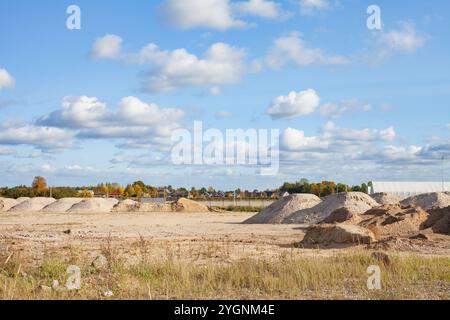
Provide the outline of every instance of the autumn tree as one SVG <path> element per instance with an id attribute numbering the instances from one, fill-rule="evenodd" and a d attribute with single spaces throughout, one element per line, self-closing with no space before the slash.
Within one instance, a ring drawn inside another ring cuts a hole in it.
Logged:
<path id="1" fill-rule="evenodd" d="M 47 183 L 45 178 L 41 176 L 36 176 L 33 181 L 32 184 L 32 189 L 35 193 L 40 194 L 44 193 L 47 189 Z"/>

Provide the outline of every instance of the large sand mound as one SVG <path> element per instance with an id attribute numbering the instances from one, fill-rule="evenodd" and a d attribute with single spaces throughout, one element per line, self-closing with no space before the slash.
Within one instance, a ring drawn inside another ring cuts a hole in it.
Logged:
<path id="1" fill-rule="evenodd" d="M 70 209 L 75 204 L 79 203 L 84 199 L 80 198 L 63 198 L 61 199 L 60 199 L 55 202 L 48 205 L 41 210 L 41 212 L 52 213 L 63 213 Z"/>
<path id="2" fill-rule="evenodd" d="M 433 232 L 448 235 L 450 235 L 450 206 L 442 209 L 434 209 L 429 211 L 429 217 L 421 226 L 422 229 L 432 228 Z"/>
<path id="3" fill-rule="evenodd" d="M 17 200 L 9 198 L 0 198 L 0 212 L 5 212 L 9 210 L 13 207 L 19 204 Z"/>
<path id="4" fill-rule="evenodd" d="M 388 193 L 376 193 L 371 195 L 371 197 L 377 202 L 382 205 L 392 205 L 399 204 L 402 200 L 402 198 L 396 195 Z"/>
<path id="5" fill-rule="evenodd" d="M 137 212 L 172 212 L 172 205 L 165 203 L 143 203 L 128 199 L 120 202 L 112 208 L 112 212 L 128 213 Z"/>
<path id="6" fill-rule="evenodd" d="M 208 207 L 200 203 L 184 198 L 180 198 L 179 200 L 173 203 L 172 204 L 172 210 L 175 212 L 208 212 L 210 211 Z"/>
<path id="7" fill-rule="evenodd" d="M 115 205 L 119 202 L 117 201 L 119 200 L 110 198 L 109 199 L 99 198 L 89 198 L 84 200 L 72 206 L 67 212 L 70 213 L 110 213 Z"/>
<path id="8" fill-rule="evenodd" d="M 41 210 L 48 205 L 57 201 L 53 198 L 37 197 L 36 198 L 32 198 L 24 201 L 13 207 L 8 211 L 10 212 L 37 212 Z"/>
<path id="9" fill-rule="evenodd" d="M 425 210 L 444 208 L 450 206 L 450 195 L 443 193 L 427 193 L 410 197 L 400 202 L 403 206 L 412 206 L 410 205 L 418 206 Z"/>
<path id="10" fill-rule="evenodd" d="M 277 201 L 266 208 L 256 215 L 252 217 L 244 222 L 246 224 L 278 224 L 282 223 L 284 219 L 293 213 L 300 210 L 305 209 L 311 208 L 320 203 L 321 199 L 315 195 L 309 194 L 293 194 L 283 198 Z"/>
<path id="11" fill-rule="evenodd" d="M 429 214 L 419 207 L 412 206 L 410 207 L 403 207 L 399 205 L 387 205 L 381 207 L 372 209 L 361 215 L 363 220 L 359 223 L 359 226 L 366 227 L 373 231 L 378 237 L 395 236 L 406 237 L 414 235 L 420 231 L 420 227 L 428 218 Z"/>
<path id="12" fill-rule="evenodd" d="M 341 208 L 346 208 L 356 214 L 360 214 L 380 205 L 377 202 L 365 193 L 357 192 L 350 192 L 348 193 L 343 193 L 335 194 L 325 197 L 322 202 L 311 208 L 300 210 L 287 217 L 283 222 L 286 223 L 318 223 L 322 221 L 335 211 Z"/>
<path id="13" fill-rule="evenodd" d="M 374 234 L 369 230 L 365 228 L 353 225 L 345 224 L 339 224 L 335 225 L 319 225 L 313 226 L 308 229 L 302 242 L 303 246 L 311 246 L 336 243 L 339 244 L 370 244 L 376 241 Z"/>

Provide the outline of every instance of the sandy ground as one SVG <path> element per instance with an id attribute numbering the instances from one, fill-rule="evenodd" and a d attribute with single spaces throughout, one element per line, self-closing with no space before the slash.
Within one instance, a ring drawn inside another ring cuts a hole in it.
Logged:
<path id="1" fill-rule="evenodd" d="M 6 245 L 30 264 L 37 264 L 47 257 L 56 254 L 73 255 L 74 253 L 93 258 L 107 247 L 120 257 L 132 262 L 143 251 L 153 259 L 172 257 L 183 259 L 203 261 L 211 259 L 226 263 L 238 259 L 251 257 L 260 258 L 269 258 L 281 255 L 333 255 L 367 249 L 361 247 L 322 249 L 307 249 L 297 248 L 304 235 L 306 225 L 245 225 L 240 223 L 253 215 L 252 213 L 212 213 L 204 214 L 182 213 L 96 214 L 78 214 L 6 213 L 0 215 L 0 244 Z M 443 236 L 425 246 L 414 247 L 409 250 L 402 250 L 401 254 L 410 254 L 450 256 L 450 237 Z"/>

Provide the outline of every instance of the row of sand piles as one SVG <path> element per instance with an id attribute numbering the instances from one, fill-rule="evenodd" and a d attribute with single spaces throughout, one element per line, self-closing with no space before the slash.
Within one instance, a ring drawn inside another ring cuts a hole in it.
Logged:
<path id="1" fill-rule="evenodd" d="M 20 203 L 9 209 L 8 212 L 37 212 L 41 210 L 45 207 L 57 201 L 53 198 L 39 197 L 34 197 L 36 198 L 31 198 Z"/>
<path id="2" fill-rule="evenodd" d="M 198 202 L 183 198 L 180 198 L 178 201 L 170 203 L 143 203 L 127 199 L 117 204 L 112 210 L 112 212 L 132 213 L 135 212 L 176 212 L 197 213 L 208 212 L 210 211 L 208 207 Z"/>
<path id="3" fill-rule="evenodd" d="M 0 212 L 6 212 L 10 210 L 10 209 L 24 201 L 28 200 L 30 198 L 21 198 L 17 199 L 7 198 L 0 198 Z"/>

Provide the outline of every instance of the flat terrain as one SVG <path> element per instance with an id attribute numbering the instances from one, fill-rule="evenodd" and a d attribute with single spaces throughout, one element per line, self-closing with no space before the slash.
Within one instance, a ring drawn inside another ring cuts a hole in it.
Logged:
<path id="1" fill-rule="evenodd" d="M 304 249 L 299 247 L 307 225 L 245 225 L 240 223 L 252 216 L 252 213 L 171 213 L 77 214 L 5 213 L 0 215 L 0 259 L 3 269 L 0 286 L 0 298 L 67 298 L 67 293 L 57 291 L 37 293 L 33 290 L 38 285 L 50 286 L 55 278 L 64 284 L 65 268 L 71 264 L 80 265 L 82 270 L 89 269 L 92 261 L 99 255 L 105 256 L 109 263 L 107 275 L 99 277 L 91 271 L 88 275 L 91 286 L 72 298 L 102 298 L 102 291 L 109 289 L 116 291 L 115 298 L 231 298 L 237 295 L 243 298 L 377 298 L 365 288 L 367 278 L 366 269 L 370 264 L 377 263 L 371 257 L 371 250 L 363 246 L 356 247 L 320 249 Z M 442 236 L 431 242 L 413 242 L 387 250 L 399 268 L 385 271 L 392 273 L 391 283 L 393 292 L 382 292 L 381 298 L 448 298 L 450 290 L 450 237 Z M 190 289 L 199 279 L 196 272 L 203 272 L 201 268 L 211 268 L 217 272 L 233 272 L 228 280 L 222 277 L 210 279 L 211 287 L 194 292 Z M 144 271 L 136 273 L 136 265 L 148 271 L 162 268 L 162 272 L 150 276 Z M 123 276 L 127 284 L 131 283 L 139 289 L 125 288 L 119 284 Z M 177 277 L 183 277 L 175 283 L 186 281 L 184 290 L 177 285 L 169 285 Z M 401 273 L 398 277 L 402 287 L 397 288 L 395 273 Z M 273 281 L 273 286 L 259 283 L 258 281 Z M 43 269 L 49 268 L 53 272 L 41 274 Z M 288 266 L 293 270 L 276 270 Z M 238 282 L 229 283 L 236 276 Z M 253 276 L 256 283 L 248 283 Z M 107 285 L 100 281 L 106 277 Z M 194 274 L 183 274 L 188 270 Z M 354 267 L 349 267 L 349 263 L 354 263 Z M 310 274 L 302 274 L 302 269 Z"/>

